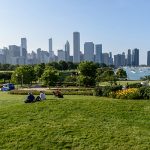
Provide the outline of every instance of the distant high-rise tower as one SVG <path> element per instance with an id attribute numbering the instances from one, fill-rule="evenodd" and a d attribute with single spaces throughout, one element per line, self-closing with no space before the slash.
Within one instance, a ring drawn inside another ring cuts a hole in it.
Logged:
<path id="1" fill-rule="evenodd" d="M 109 65 L 113 65 L 113 63 L 112 52 L 109 52 Z"/>
<path id="2" fill-rule="evenodd" d="M 147 66 L 150 66 L 150 51 L 148 51 L 147 54 Z"/>
<path id="3" fill-rule="evenodd" d="M 131 66 L 132 63 L 131 62 L 132 55 L 131 54 L 131 49 L 128 49 L 127 60 L 127 66 Z"/>
<path id="4" fill-rule="evenodd" d="M 49 41 L 49 60 L 50 62 L 54 61 L 54 54 L 52 46 L 53 46 L 52 43 L 52 38 L 50 38 Z"/>
<path id="5" fill-rule="evenodd" d="M 58 62 L 61 61 L 65 61 L 65 51 L 61 50 L 58 50 Z"/>
<path id="6" fill-rule="evenodd" d="M 21 47 L 20 56 L 26 58 L 27 56 L 27 42 L 26 38 L 21 38 Z"/>
<path id="7" fill-rule="evenodd" d="M 73 62 L 76 63 L 80 63 L 80 33 L 78 32 L 74 32 L 73 35 Z"/>
<path id="8" fill-rule="evenodd" d="M 94 43 L 92 42 L 85 42 L 84 47 L 84 60 L 87 61 L 92 61 L 93 63 L 94 59 Z"/>
<path id="9" fill-rule="evenodd" d="M 139 66 L 139 49 L 135 48 L 132 52 L 132 66 Z"/>
<path id="10" fill-rule="evenodd" d="M 95 51 L 96 53 L 95 58 L 95 62 L 98 63 L 102 63 L 102 44 L 98 44 L 96 45 L 95 46 Z"/>
<path id="11" fill-rule="evenodd" d="M 103 53 L 102 56 L 103 54 L 102 58 L 103 56 L 103 63 L 107 65 L 109 65 L 109 53 Z"/>
<path id="12" fill-rule="evenodd" d="M 121 58 L 121 66 L 125 66 L 126 61 L 125 60 L 125 52 L 123 52 Z"/>
<path id="13" fill-rule="evenodd" d="M 70 45 L 68 41 L 67 41 L 65 45 L 65 61 L 68 62 L 70 61 Z"/>

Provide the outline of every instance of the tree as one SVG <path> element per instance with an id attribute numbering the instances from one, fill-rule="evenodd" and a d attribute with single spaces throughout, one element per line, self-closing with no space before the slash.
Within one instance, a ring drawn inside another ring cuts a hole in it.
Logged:
<path id="1" fill-rule="evenodd" d="M 59 64 L 61 68 L 61 70 L 67 70 L 68 69 L 68 65 L 67 62 L 63 61 L 59 61 Z"/>
<path id="2" fill-rule="evenodd" d="M 24 84 L 32 84 L 32 81 L 35 81 L 35 74 L 34 67 L 33 66 L 25 65 L 26 66 L 21 66 L 17 68 L 16 69 L 13 73 L 11 78 L 12 82 L 17 83 L 17 84 L 20 83 L 21 85 Z"/>
<path id="3" fill-rule="evenodd" d="M 94 86 L 96 82 L 95 83 L 96 73 L 97 66 L 96 64 L 92 62 L 87 62 L 87 61 L 85 62 L 81 62 L 78 67 L 78 71 L 79 75 L 78 77 L 78 81 L 80 85 L 89 86 Z"/>
<path id="4" fill-rule="evenodd" d="M 116 74 L 117 78 L 122 79 L 126 79 L 127 78 L 127 74 L 125 70 L 121 68 L 119 68 L 118 70 L 117 68 Z"/>
<path id="5" fill-rule="evenodd" d="M 96 76 L 97 74 L 96 81 L 98 82 L 102 82 L 107 81 L 111 83 L 111 84 L 116 82 L 117 79 L 115 74 L 112 68 L 108 67 L 103 67 L 105 68 L 99 68 L 98 67 L 97 72 Z"/>
<path id="6" fill-rule="evenodd" d="M 43 75 L 42 73 L 41 79 L 44 83 L 44 85 L 51 86 L 57 85 L 56 84 L 57 80 L 58 82 L 58 77 L 59 75 L 57 71 L 58 70 L 56 70 L 52 67 L 46 67 L 46 70 L 45 68 Z"/>
<path id="7" fill-rule="evenodd" d="M 36 80 L 37 80 L 42 77 L 41 76 L 43 73 L 45 68 L 45 64 L 43 63 L 35 65 L 34 69 L 36 74 Z"/>

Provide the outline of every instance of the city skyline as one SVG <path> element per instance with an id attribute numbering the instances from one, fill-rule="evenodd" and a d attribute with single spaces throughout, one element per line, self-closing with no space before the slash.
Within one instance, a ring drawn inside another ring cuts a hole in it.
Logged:
<path id="1" fill-rule="evenodd" d="M 94 1 L 80 0 L 73 1 L 67 0 L 46 0 L 43 2 L 39 0 L 31 0 L 33 1 L 25 0 L 20 1 L 16 0 L 11 1 L 9 0 L 4 1 L 0 1 L 0 17 L 2 22 L 0 30 L 0 48 L 6 47 L 11 44 L 12 45 L 19 45 L 20 41 L 20 38 L 25 37 L 28 39 L 28 51 L 30 52 L 39 48 L 43 49 L 48 51 L 47 39 L 53 37 L 53 48 L 56 55 L 58 49 L 62 49 L 68 39 L 70 46 L 70 53 L 73 54 L 73 47 L 72 32 L 76 31 L 80 32 L 81 46 L 80 48 L 83 53 L 84 49 L 84 42 L 91 41 L 96 44 L 103 43 L 103 52 L 111 51 L 113 54 L 117 54 L 121 52 L 126 51 L 129 49 L 140 48 L 140 64 L 146 64 L 146 59 L 141 59 L 142 58 L 146 58 L 147 53 L 150 49 L 149 41 L 150 25 L 149 17 L 150 9 L 150 1 L 146 0 L 92 0 Z"/>

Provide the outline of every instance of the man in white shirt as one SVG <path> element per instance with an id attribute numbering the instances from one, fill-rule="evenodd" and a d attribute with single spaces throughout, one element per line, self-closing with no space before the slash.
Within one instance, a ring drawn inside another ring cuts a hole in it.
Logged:
<path id="1" fill-rule="evenodd" d="M 40 99 L 42 100 L 46 100 L 46 96 L 44 92 L 42 91 L 40 91 Z"/>

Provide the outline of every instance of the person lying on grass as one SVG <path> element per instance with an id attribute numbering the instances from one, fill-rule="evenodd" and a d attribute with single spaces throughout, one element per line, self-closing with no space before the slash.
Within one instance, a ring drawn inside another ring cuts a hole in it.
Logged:
<path id="1" fill-rule="evenodd" d="M 62 92 L 58 89 L 55 91 L 53 91 L 53 93 L 56 97 L 61 98 L 63 98 L 63 96 Z"/>

